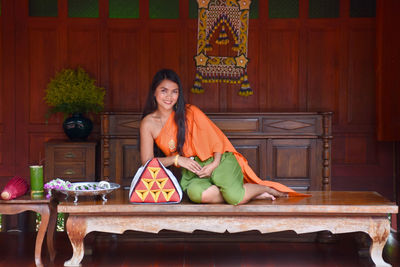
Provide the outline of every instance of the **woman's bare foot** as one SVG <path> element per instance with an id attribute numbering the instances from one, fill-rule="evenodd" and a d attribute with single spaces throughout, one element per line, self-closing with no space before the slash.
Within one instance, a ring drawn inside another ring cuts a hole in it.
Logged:
<path id="1" fill-rule="evenodd" d="M 277 190 L 270 187 L 266 186 L 267 190 L 266 188 L 266 192 L 267 192 L 272 195 L 276 197 L 288 197 L 288 194 L 283 192 L 281 192 Z"/>
<path id="2" fill-rule="evenodd" d="M 253 198 L 256 199 L 268 199 L 275 200 L 276 198 L 272 195 L 267 192 L 263 192 L 265 193 L 262 193 L 259 195 Z"/>

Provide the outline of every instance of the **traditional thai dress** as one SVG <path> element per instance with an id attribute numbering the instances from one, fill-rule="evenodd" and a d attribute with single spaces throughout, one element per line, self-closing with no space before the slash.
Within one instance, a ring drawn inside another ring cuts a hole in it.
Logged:
<path id="1" fill-rule="evenodd" d="M 300 194 L 291 189 L 286 186 L 276 182 L 261 180 L 254 172 L 249 165 L 246 159 L 239 153 L 236 150 L 225 135 L 200 109 L 193 105 L 187 105 L 186 110 L 187 125 L 186 140 L 183 149 L 183 156 L 188 157 L 193 157 L 202 166 L 211 163 L 215 152 L 222 153 L 221 161 L 219 165 L 213 172 L 210 178 L 200 178 L 190 171 L 183 168 L 182 173 L 181 185 L 183 190 L 188 193 L 190 199 L 196 202 L 201 202 L 201 193 L 206 189 L 213 184 L 218 186 L 225 200 L 231 204 L 237 204 L 243 199 L 244 193 L 243 183 L 252 183 L 265 185 L 286 193 L 290 196 L 304 196 L 304 194 Z M 172 112 L 155 141 L 157 145 L 167 157 L 177 153 L 176 149 L 177 139 L 177 126 L 174 120 L 174 112 Z M 191 191 L 191 187 L 196 188 Z"/>

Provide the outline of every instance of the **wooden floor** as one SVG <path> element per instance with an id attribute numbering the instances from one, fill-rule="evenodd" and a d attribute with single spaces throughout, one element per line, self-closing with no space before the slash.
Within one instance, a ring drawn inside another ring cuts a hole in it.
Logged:
<path id="1" fill-rule="evenodd" d="M 85 249 L 88 254 L 83 259 L 82 266 L 194 266 L 225 266 L 229 267 L 242 266 L 343 266 L 374 266 L 369 257 L 359 256 L 359 243 L 353 234 L 334 235 L 334 241 L 329 243 L 311 242 L 266 242 L 261 235 L 257 238 L 258 242 L 249 242 L 241 239 L 218 242 L 207 242 L 200 240 L 176 241 L 172 242 L 165 239 L 150 238 L 152 242 L 147 242 L 142 238 L 130 238 L 129 242 L 122 235 L 103 234 L 101 235 L 90 233 L 85 240 Z M 0 266 L 34 266 L 34 244 L 35 236 L 31 233 L 24 234 L 16 232 L 12 233 L 0 233 Z M 63 266 L 64 261 L 68 260 L 73 253 L 66 233 L 57 233 L 56 240 L 57 255 L 54 263 L 50 263 L 46 246 L 42 254 L 45 266 Z M 394 266 L 400 266 L 400 248 L 398 238 L 392 233 L 384 251 L 384 259 Z M 356 236 L 364 235 L 360 233 Z"/>

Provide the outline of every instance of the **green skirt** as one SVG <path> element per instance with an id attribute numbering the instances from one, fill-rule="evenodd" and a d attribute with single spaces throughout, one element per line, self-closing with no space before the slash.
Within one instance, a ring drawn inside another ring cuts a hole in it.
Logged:
<path id="1" fill-rule="evenodd" d="M 186 192 L 190 200 L 196 203 L 201 203 L 202 193 L 211 186 L 215 185 L 219 188 L 223 198 L 228 204 L 236 205 L 242 201 L 245 191 L 243 185 L 243 175 L 242 170 L 233 153 L 229 152 L 226 152 L 222 154 L 220 163 L 210 176 L 212 177 L 201 178 L 192 172 L 182 167 L 182 177 L 180 183 L 183 191 Z M 201 162 L 197 156 L 193 159 L 198 162 L 202 166 L 209 164 L 213 161 L 213 157 Z"/>

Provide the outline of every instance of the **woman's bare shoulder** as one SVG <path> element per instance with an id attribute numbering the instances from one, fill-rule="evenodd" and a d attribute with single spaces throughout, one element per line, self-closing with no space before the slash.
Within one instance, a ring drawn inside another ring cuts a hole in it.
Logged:
<path id="1" fill-rule="evenodd" d="M 141 127 L 145 128 L 148 128 L 154 125 L 155 119 L 154 115 L 155 114 L 151 113 L 147 115 L 141 120 L 140 127 L 143 128 Z"/>

